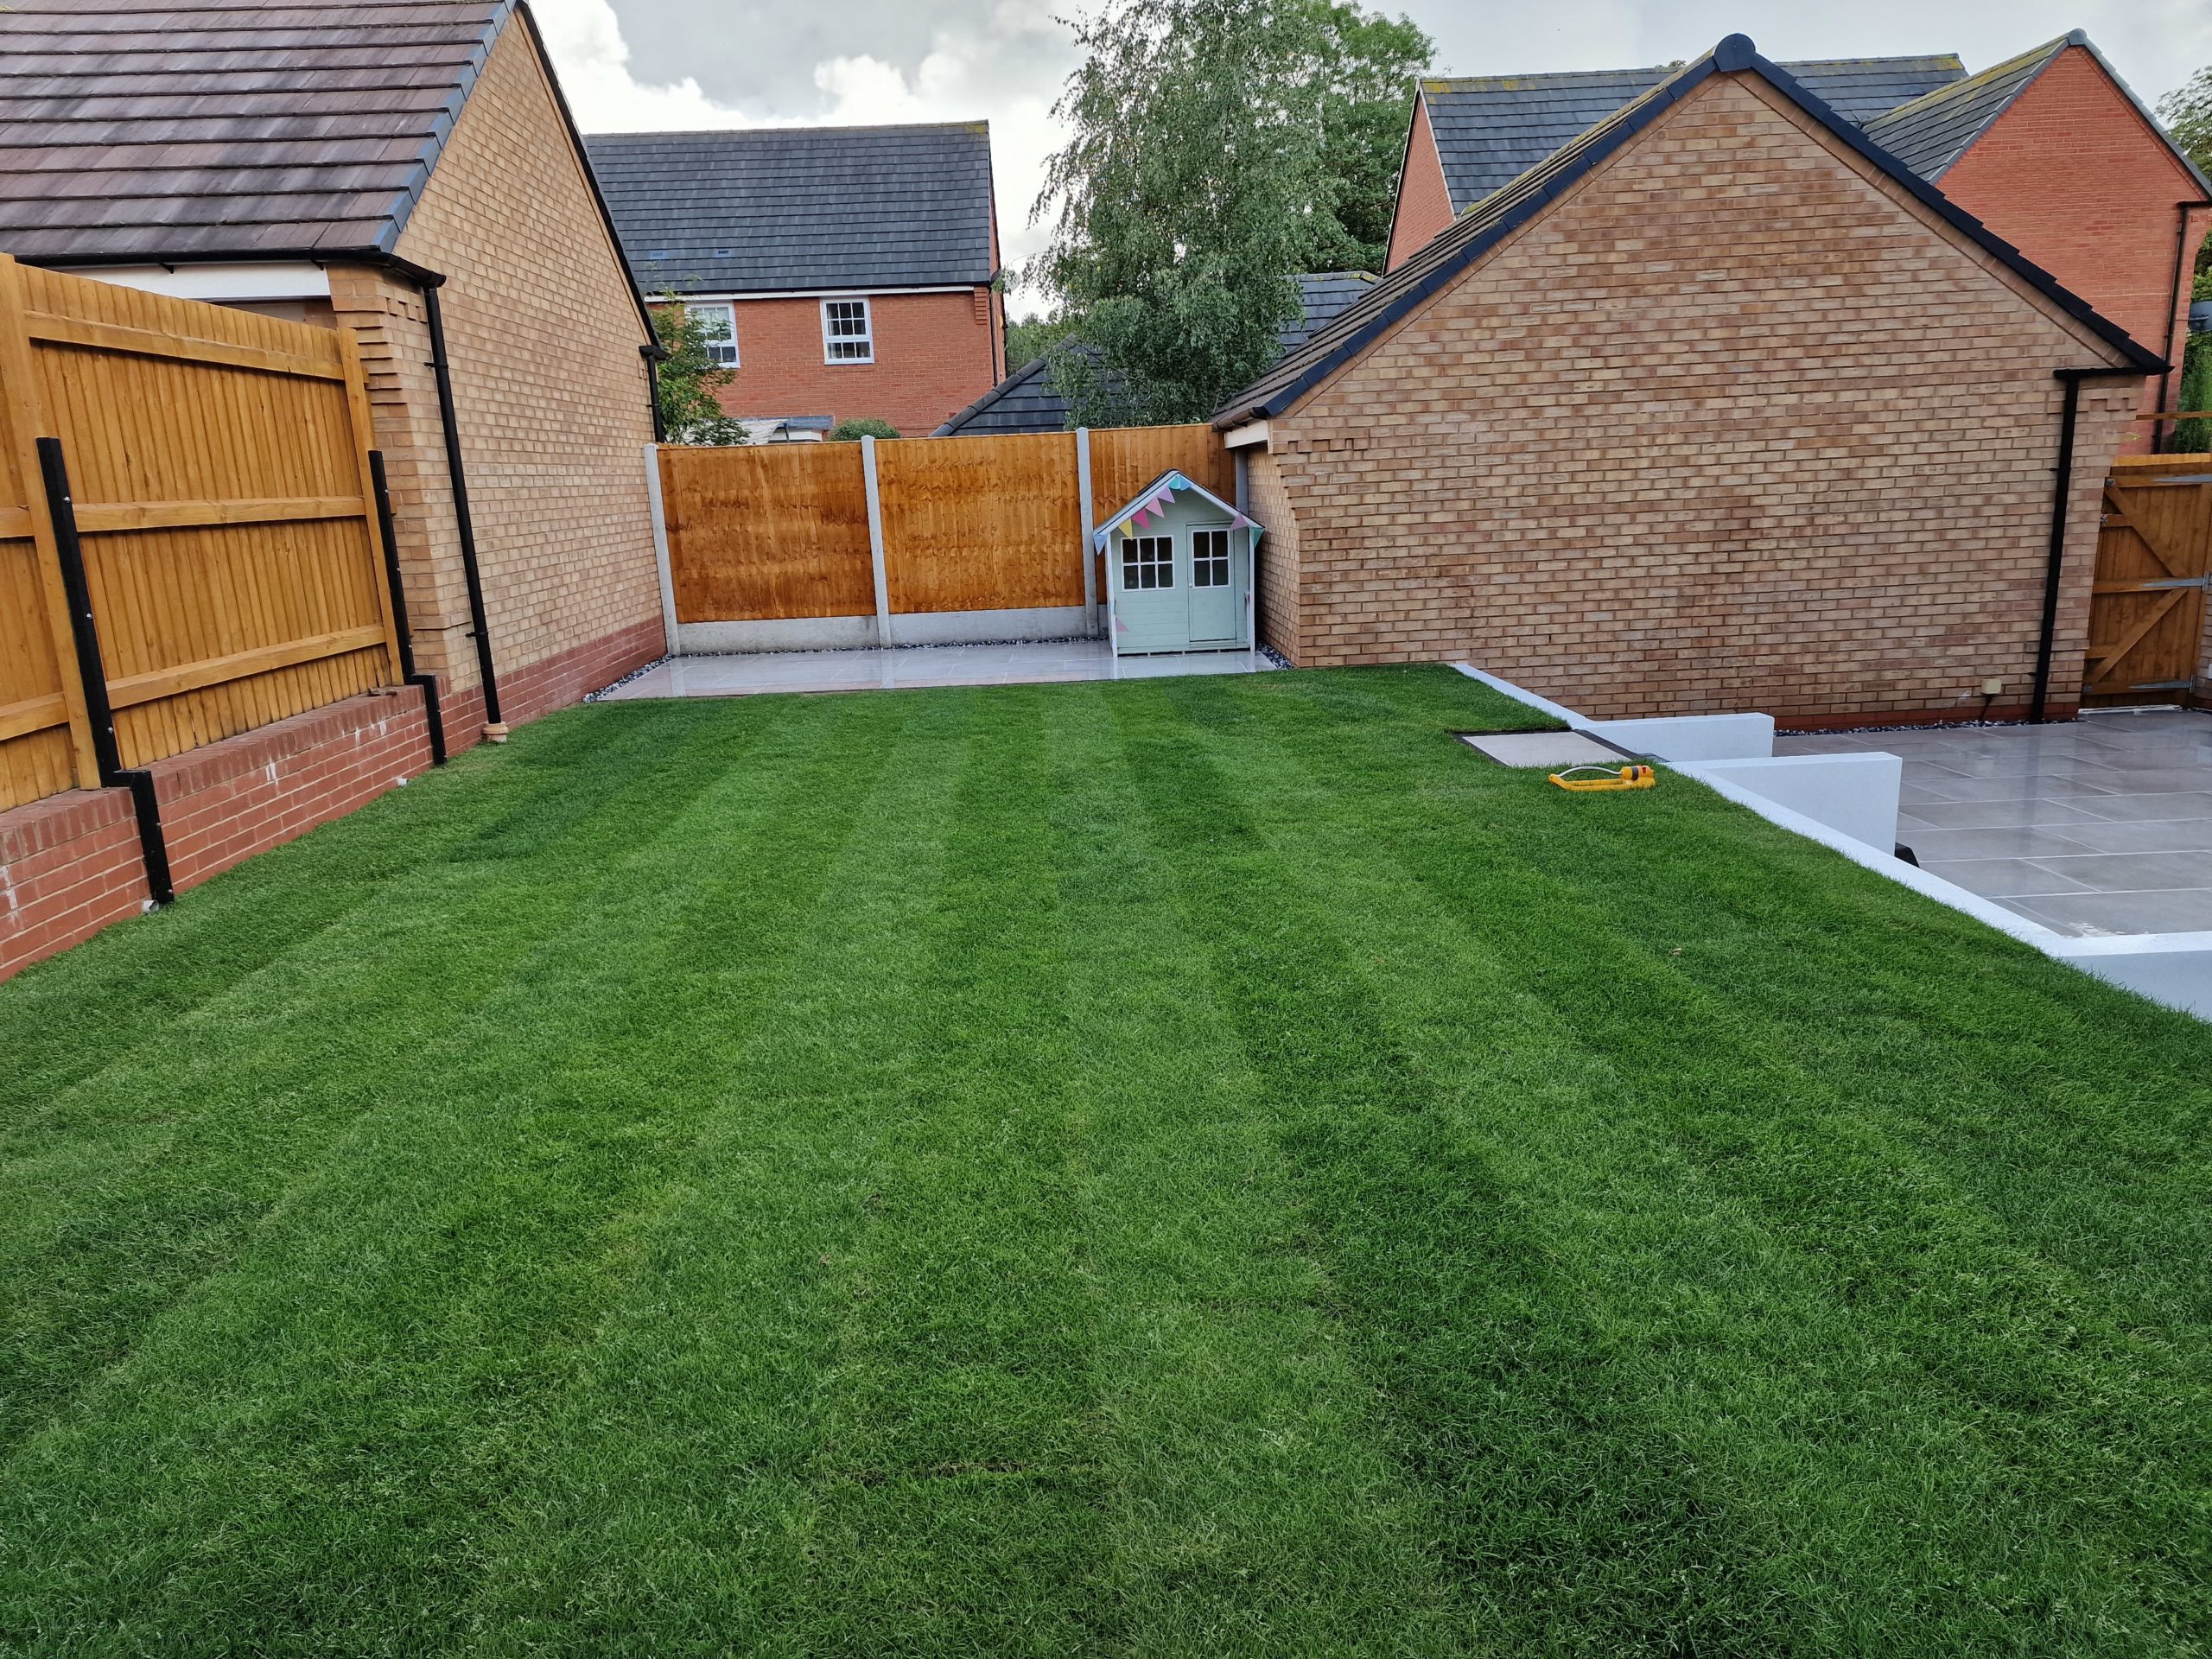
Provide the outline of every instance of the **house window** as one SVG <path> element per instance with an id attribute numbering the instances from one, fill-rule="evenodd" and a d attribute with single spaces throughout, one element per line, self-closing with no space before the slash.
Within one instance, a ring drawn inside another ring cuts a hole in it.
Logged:
<path id="1" fill-rule="evenodd" d="M 826 363 L 873 362 L 873 341 L 869 302 L 864 299 L 828 300 L 823 302 L 823 335 Z"/>
<path id="2" fill-rule="evenodd" d="M 1227 587 L 1230 582 L 1230 566 L 1228 529 L 1197 530 L 1192 532 L 1192 583 L 1197 588 Z"/>
<path id="3" fill-rule="evenodd" d="M 1173 588 L 1173 538 L 1163 536 L 1131 537 L 1124 540 L 1122 558 L 1123 586 L 1125 590 Z"/>
<path id="4" fill-rule="evenodd" d="M 740 365 L 734 307 L 728 304 L 708 303 L 689 303 L 684 309 L 702 325 L 702 332 L 708 354 L 716 366 L 735 370 Z"/>

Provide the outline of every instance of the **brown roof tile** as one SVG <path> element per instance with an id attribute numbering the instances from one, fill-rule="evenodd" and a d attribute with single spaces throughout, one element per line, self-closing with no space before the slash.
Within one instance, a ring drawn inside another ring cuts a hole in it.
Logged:
<path id="1" fill-rule="evenodd" d="M 514 0 L 351 0 L 344 8 L 246 3 L 240 0 L 22 0 L 0 10 L 0 250 L 47 262 L 391 251 L 478 73 L 514 9 Z"/>

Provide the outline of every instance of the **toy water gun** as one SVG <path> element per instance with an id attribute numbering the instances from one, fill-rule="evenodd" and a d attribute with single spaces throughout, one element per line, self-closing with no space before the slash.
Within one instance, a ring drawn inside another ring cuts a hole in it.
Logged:
<path id="1" fill-rule="evenodd" d="M 1549 781 L 1562 789 L 1582 791 L 1599 791 L 1648 789 L 1656 785 L 1655 771 L 1649 765 L 1636 764 L 1617 767 L 1592 765 L 1571 767 L 1549 775 Z"/>

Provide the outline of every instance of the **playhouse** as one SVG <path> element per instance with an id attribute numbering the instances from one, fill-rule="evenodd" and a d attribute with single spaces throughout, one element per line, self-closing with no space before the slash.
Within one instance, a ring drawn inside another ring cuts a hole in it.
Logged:
<path id="1" fill-rule="evenodd" d="M 1170 470 L 1149 484 L 1094 531 L 1094 542 L 1106 555 L 1108 631 L 1117 655 L 1249 649 L 1253 642 L 1251 595 L 1255 550 L 1264 527 L 1179 472 Z"/>

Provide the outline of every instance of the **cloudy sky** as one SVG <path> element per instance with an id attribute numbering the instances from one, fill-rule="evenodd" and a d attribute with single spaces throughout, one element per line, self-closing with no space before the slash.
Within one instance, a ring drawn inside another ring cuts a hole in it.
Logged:
<path id="1" fill-rule="evenodd" d="M 1034 252 L 1044 235 L 1027 223 L 1044 158 L 1058 142 L 1048 110 L 1075 58 L 1066 29 L 1055 19 L 1083 0 L 842 0 L 839 4 L 686 0 L 532 0 L 579 123 L 587 131 L 987 118 L 991 123 L 1001 235 L 1009 263 Z M 1846 5 L 1801 0 L 1402 0 L 1384 9 L 1406 11 L 1437 41 L 1440 72 L 1483 73 L 1626 67 L 1691 57 L 1738 29 L 1776 59 L 1956 51 L 1976 70 L 2077 26 L 2086 29 L 2141 97 L 2154 99 L 2212 60 L 2212 0 L 1855 0 Z"/>

